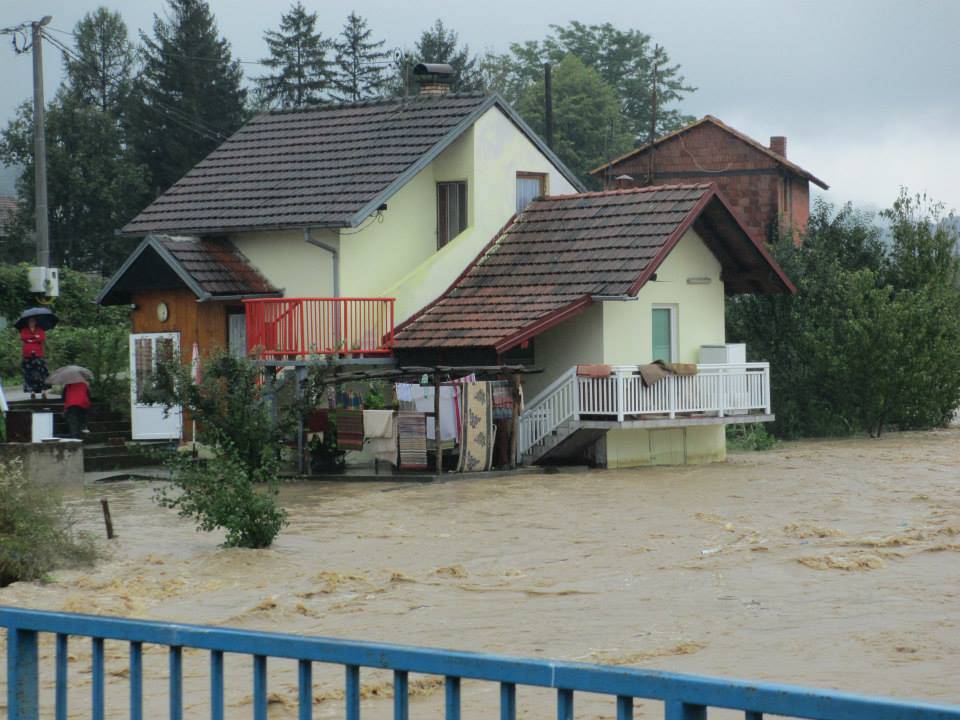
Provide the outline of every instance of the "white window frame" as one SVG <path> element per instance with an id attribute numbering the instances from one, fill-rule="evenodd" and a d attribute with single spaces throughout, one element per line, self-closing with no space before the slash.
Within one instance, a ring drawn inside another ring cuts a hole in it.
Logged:
<path id="1" fill-rule="evenodd" d="M 652 338 L 652 318 L 654 310 L 669 310 L 670 343 L 670 362 L 675 363 L 679 361 L 678 344 L 678 325 L 679 305 L 675 303 L 654 303 L 651 307 L 651 340 Z M 652 361 L 653 349 L 651 345 L 651 359 Z"/>

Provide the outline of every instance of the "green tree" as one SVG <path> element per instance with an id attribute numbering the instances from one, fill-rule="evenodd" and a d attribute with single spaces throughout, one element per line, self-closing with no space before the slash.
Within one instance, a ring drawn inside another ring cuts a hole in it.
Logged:
<path id="1" fill-rule="evenodd" d="M 412 52 L 406 52 L 394 81 L 394 90 L 400 93 L 415 94 L 417 90 L 412 73 L 413 67 L 418 63 L 448 63 L 453 69 L 454 73 L 451 88 L 452 92 L 475 92 L 483 89 L 483 79 L 479 59 L 470 53 L 469 45 L 460 46 L 458 33 L 445 25 L 441 19 L 437 19 L 431 26 L 422 32 Z"/>
<path id="2" fill-rule="evenodd" d="M 958 260 L 949 250 L 956 241 L 956 235 L 936 213 L 936 207 L 903 194 L 885 215 L 891 221 L 891 244 L 886 245 L 871 218 L 846 206 L 838 211 L 822 202 L 815 205 L 802 246 L 796 246 L 790 236 L 779 239 L 772 250 L 799 290 L 796 296 L 739 296 L 727 304 L 728 338 L 746 342 L 753 357 L 770 361 L 772 393 L 777 414 L 774 431 L 781 436 L 830 435 L 864 432 L 879 435 L 885 428 L 920 429 L 944 424 L 960 404 L 960 293 L 957 288 Z"/>
<path id="3" fill-rule="evenodd" d="M 96 11 L 84 15 L 74 28 L 75 55 L 63 54 L 64 68 L 71 97 L 80 103 L 94 106 L 102 112 L 111 112 L 118 114 L 130 90 L 134 57 L 134 50 L 128 38 L 127 28 L 119 13 L 100 6 Z"/>
<path id="4" fill-rule="evenodd" d="M 554 150 L 561 160 L 575 173 L 588 182 L 587 171 L 630 148 L 630 135 L 624 129 L 618 100 L 613 89 L 601 79 L 597 72 L 585 66 L 576 56 L 568 55 L 556 67 L 553 73 Z M 537 84 L 529 86 L 520 98 L 518 110 L 535 131 L 544 135 L 544 85 L 542 77 Z"/>
<path id="5" fill-rule="evenodd" d="M 383 50 L 385 40 L 375 41 L 371 40 L 372 32 L 365 19 L 351 12 L 338 39 L 333 43 L 336 50 L 336 74 L 333 82 L 336 89 L 335 98 L 345 101 L 352 102 L 381 94 L 386 84 L 386 68 L 390 53 Z"/>
<path id="6" fill-rule="evenodd" d="M 117 237 L 115 231 L 143 207 L 148 193 L 146 168 L 136 162 L 126 142 L 121 126 L 112 112 L 102 112 L 97 105 L 88 104 L 72 95 L 67 86 L 46 109 L 47 178 L 51 248 L 55 261 L 76 269 L 107 273 L 116 268 L 131 249 L 131 240 Z M 17 182 L 19 209 L 12 236 L 0 250 L 6 262 L 25 260 L 24 247 L 33 224 L 34 192 L 32 109 L 28 102 L 19 107 L 17 116 L 0 135 L 0 161 L 22 164 L 24 170 Z"/>
<path id="7" fill-rule="evenodd" d="M 257 80 L 259 94 L 262 101 L 268 104 L 285 108 L 299 108 L 320 103 L 333 84 L 333 69 L 326 56 L 332 44 L 316 31 L 317 14 L 307 12 L 302 3 L 298 2 L 281 18 L 280 29 L 265 32 L 264 37 L 270 54 L 261 62 L 275 72 Z"/>
<path id="8" fill-rule="evenodd" d="M 229 42 L 219 36 L 214 16 L 205 0 L 168 0 L 168 13 L 164 18 L 154 15 L 153 38 L 141 33 L 142 70 L 134 85 L 129 113 L 130 137 L 138 160 L 149 168 L 152 186 L 157 193 L 167 189 L 239 127 L 245 119 L 246 92 L 243 88 L 240 64 L 232 59 Z"/>
<path id="9" fill-rule="evenodd" d="M 200 383 L 193 383 L 190 368 L 175 360 L 159 366 L 147 396 L 169 407 L 178 406 L 187 410 L 196 421 L 199 441 L 213 450 L 214 458 L 208 461 L 194 459 L 187 454 L 171 457 L 172 487 L 160 488 L 156 497 L 161 506 L 176 509 L 180 516 L 195 520 L 199 530 L 225 529 L 227 546 L 258 548 L 269 546 L 286 523 L 286 514 L 275 502 L 278 491 L 278 449 L 282 431 L 272 419 L 270 409 L 257 384 L 260 369 L 248 360 L 221 352 L 210 356 L 202 365 Z"/>

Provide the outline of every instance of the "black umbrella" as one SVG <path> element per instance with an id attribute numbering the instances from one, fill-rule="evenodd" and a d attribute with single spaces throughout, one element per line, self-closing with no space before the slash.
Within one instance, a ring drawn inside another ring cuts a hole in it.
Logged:
<path id="1" fill-rule="evenodd" d="M 14 324 L 14 327 L 19 330 L 27 326 L 27 322 L 31 317 L 35 318 L 38 326 L 46 331 L 53 329 L 56 325 L 58 321 L 58 317 L 49 308 L 39 307 L 34 307 L 24 311 Z"/>

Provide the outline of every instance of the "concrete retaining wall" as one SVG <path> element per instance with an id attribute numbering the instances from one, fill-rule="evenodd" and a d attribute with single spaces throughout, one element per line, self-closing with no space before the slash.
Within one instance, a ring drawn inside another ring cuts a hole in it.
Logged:
<path id="1" fill-rule="evenodd" d="M 18 459 L 22 461 L 25 475 L 31 482 L 65 484 L 80 484 L 84 481 L 83 462 L 83 446 L 81 442 L 61 441 L 59 442 L 33 443 L 0 443 L 0 460 L 5 461 Z"/>

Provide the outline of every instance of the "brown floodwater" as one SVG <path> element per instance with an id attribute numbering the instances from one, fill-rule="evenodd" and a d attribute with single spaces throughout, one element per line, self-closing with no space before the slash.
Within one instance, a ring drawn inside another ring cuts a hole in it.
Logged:
<path id="1" fill-rule="evenodd" d="M 222 536 L 202 533 L 151 501 L 153 482 L 125 483 L 73 489 L 66 495 L 81 528 L 101 534 L 99 498 L 109 498 L 118 538 L 104 545 L 106 557 L 94 568 L 57 572 L 48 584 L 20 583 L 0 590 L 0 604 L 519 655 L 607 663 L 834 688 L 855 692 L 957 703 L 960 660 L 960 429 L 863 439 L 788 443 L 768 452 L 732 454 L 727 463 L 704 466 L 531 475 L 425 484 L 316 482 L 283 486 L 280 500 L 290 513 L 290 525 L 268 551 L 221 549 Z M 187 650 L 184 657 L 186 717 L 207 717 L 207 655 Z M 271 718 L 296 717 L 295 663 L 276 661 L 270 665 Z M 89 716 L 90 643 L 71 642 L 71 717 Z M 318 665 L 315 671 L 315 717 L 342 717 L 342 669 Z M 107 642 L 108 717 L 126 716 L 126 646 Z M 229 716 L 249 717 L 251 691 L 249 658 L 227 656 Z M 145 649 L 147 709 L 165 713 L 166 656 L 162 647 Z M 442 717 L 443 691 L 435 678 L 412 677 L 411 717 Z M 364 717 L 390 717 L 389 675 L 363 671 Z M 490 683 L 464 683 L 464 717 L 491 717 L 499 691 Z M 519 708 L 522 717 L 554 717 L 550 692 L 520 689 Z M 578 699 L 577 717 L 614 717 L 613 702 L 591 696 Z M 41 645 L 45 710 L 52 703 L 52 643 Z M 637 716 L 656 717 L 663 707 L 649 702 Z"/>

